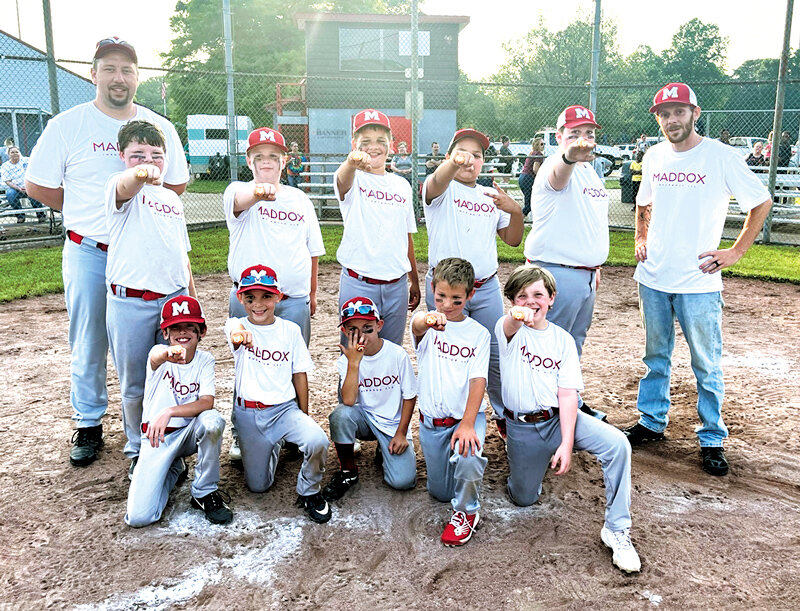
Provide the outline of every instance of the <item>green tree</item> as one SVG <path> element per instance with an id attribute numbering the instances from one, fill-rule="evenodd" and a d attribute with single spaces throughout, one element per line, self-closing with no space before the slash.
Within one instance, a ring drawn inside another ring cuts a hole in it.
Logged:
<path id="1" fill-rule="evenodd" d="M 272 120 L 271 105 L 275 99 L 275 86 L 277 82 L 299 81 L 305 73 L 304 33 L 294 24 L 293 14 L 323 11 L 364 13 L 383 12 L 388 8 L 400 11 L 405 4 L 403 0 L 340 0 L 324 2 L 293 0 L 232 0 L 233 65 L 235 72 L 236 114 L 249 116 L 258 125 L 270 125 Z M 224 114 L 226 110 L 226 89 L 222 0 L 187 0 L 177 2 L 175 13 L 171 19 L 171 28 L 175 34 L 169 51 L 164 54 L 164 63 L 171 71 L 167 77 L 169 96 L 169 115 L 178 123 L 184 122 L 187 114 Z"/>
<path id="2" fill-rule="evenodd" d="M 722 80 L 726 77 L 725 73 L 728 39 L 720 34 L 719 26 L 712 23 L 707 24 L 695 18 L 682 25 L 672 39 L 671 47 L 664 52 L 665 70 L 674 79 L 694 82 Z"/>

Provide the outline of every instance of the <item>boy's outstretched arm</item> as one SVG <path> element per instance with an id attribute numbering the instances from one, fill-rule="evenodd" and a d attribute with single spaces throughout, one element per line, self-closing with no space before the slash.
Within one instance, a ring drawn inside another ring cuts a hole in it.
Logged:
<path id="1" fill-rule="evenodd" d="M 360 151 L 351 151 L 346 159 L 340 166 L 336 173 L 337 188 L 342 202 L 345 196 L 351 190 L 354 180 L 356 170 L 370 171 L 371 167 L 369 155 Z"/>
<path id="2" fill-rule="evenodd" d="M 121 173 L 118 179 L 116 189 L 116 208 L 121 209 L 123 203 L 131 199 L 136 196 L 145 184 L 161 185 L 161 171 L 156 165 L 150 164 L 142 164 L 127 169 Z"/>
<path id="3" fill-rule="evenodd" d="M 480 443 L 475 428 L 475 422 L 479 413 L 486 386 L 486 378 L 473 378 L 469 380 L 469 388 L 465 412 L 460 424 L 452 435 L 450 444 L 451 450 L 455 448 L 456 441 L 459 443 L 459 451 L 461 455 L 466 456 L 470 453 L 474 455 L 481 449 Z"/>
<path id="4" fill-rule="evenodd" d="M 433 200 L 444 193 L 454 178 L 460 167 L 467 167 L 473 164 L 474 158 L 472 154 L 464 151 L 459 151 L 458 153 L 442 161 L 434 172 L 428 176 L 426 180 L 425 195 L 425 203 L 430 204 Z"/>

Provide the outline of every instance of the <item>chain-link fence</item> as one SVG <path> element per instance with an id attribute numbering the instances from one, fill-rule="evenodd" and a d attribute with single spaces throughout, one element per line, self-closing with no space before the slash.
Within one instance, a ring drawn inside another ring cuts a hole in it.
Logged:
<path id="1" fill-rule="evenodd" d="M 455 129 L 470 126 L 489 134 L 492 143 L 480 181 L 501 185 L 522 205 L 524 197 L 517 183 L 534 138 L 540 138 L 546 156 L 557 149 L 554 126 L 559 112 L 571 104 L 589 104 L 588 84 L 472 82 L 459 75 L 458 56 L 448 30 L 427 26 L 418 39 L 419 64 L 416 121 L 410 119 L 412 100 L 410 32 L 403 28 L 354 28 L 342 23 L 327 37 L 307 43 L 305 74 L 233 73 L 236 138 L 230 138 L 225 71 L 150 70 L 141 77 L 136 101 L 168 116 L 182 137 L 192 178 L 184 198 L 188 224 L 196 227 L 223 224 L 222 192 L 234 175 L 245 181 L 251 178 L 245 157 L 247 134 L 255 127 L 272 125 L 298 146 L 289 156 L 284 180 L 307 191 L 322 221 L 335 222 L 341 219 L 332 184 L 333 173 L 350 150 L 352 116 L 358 111 L 371 106 L 389 115 L 394 134 L 393 170 L 419 185 L 443 155 Z M 696 129 L 710 138 L 726 138 L 765 180 L 770 154 L 780 155 L 770 241 L 800 245 L 800 178 L 797 145 L 800 126 L 800 80 L 788 81 L 783 122 L 784 138 L 777 152 L 766 146 L 774 115 L 776 82 L 731 80 L 692 83 L 704 111 Z M 619 228 L 633 229 L 635 185 L 629 165 L 636 162 L 637 142 L 644 134 L 648 147 L 660 138 L 656 122 L 648 112 L 653 95 L 668 79 L 637 83 L 599 83 L 596 116 L 603 128 L 598 134 L 597 154 L 609 161 L 603 171 L 611 198 L 609 225 Z M 0 138 L 12 137 L 27 156 L 50 115 L 47 68 L 42 54 L 10 38 L 0 36 Z M 75 62 L 75 73 L 59 68 L 60 111 L 94 98 L 94 85 L 78 74 L 89 74 L 89 65 Z M 5 209 L 0 215 L 0 229 L 8 240 L 33 238 L 47 231 L 31 227 L 33 218 L 15 233 L 11 213 Z M 736 237 L 745 218 L 732 201 L 725 236 Z"/>

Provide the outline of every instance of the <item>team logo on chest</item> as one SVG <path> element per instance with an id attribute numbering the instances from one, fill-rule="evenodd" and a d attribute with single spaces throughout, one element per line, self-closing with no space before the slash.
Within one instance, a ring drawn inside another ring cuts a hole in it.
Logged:
<path id="1" fill-rule="evenodd" d="M 520 348 L 520 354 L 524 362 L 530 365 L 531 369 L 541 369 L 555 371 L 560 370 L 561 361 L 557 361 L 549 357 L 544 357 L 530 352 L 527 345 L 523 344 Z"/>
<path id="2" fill-rule="evenodd" d="M 392 375 L 368 377 L 360 380 L 358 385 L 360 390 L 383 390 L 400 384 L 399 375 Z"/>
<path id="3" fill-rule="evenodd" d="M 448 357 L 458 358 L 461 360 L 468 359 L 476 356 L 476 348 L 474 347 L 464 346 L 443 341 L 438 333 L 433 336 L 433 343 L 441 355 Z"/>
<path id="4" fill-rule="evenodd" d="M 304 223 L 304 215 L 293 212 L 288 212 L 281 210 L 276 210 L 261 203 L 258 208 L 259 214 L 262 219 L 267 219 L 281 223 L 288 224 L 297 224 Z"/>
<path id="5" fill-rule="evenodd" d="M 362 196 L 379 204 L 398 205 L 402 205 L 406 203 L 406 198 L 399 194 L 391 191 L 359 187 L 359 191 Z"/>
<path id="6" fill-rule="evenodd" d="M 170 218 L 178 218 L 183 217 L 183 210 L 181 206 L 160 202 L 150 198 L 146 195 L 142 194 L 142 203 L 147 206 L 158 215 Z"/>

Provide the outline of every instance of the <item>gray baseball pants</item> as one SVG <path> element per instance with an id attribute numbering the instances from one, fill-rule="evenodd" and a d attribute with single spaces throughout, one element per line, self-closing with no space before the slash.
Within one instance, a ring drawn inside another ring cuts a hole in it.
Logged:
<path id="1" fill-rule="evenodd" d="M 379 337 L 402 346 L 407 324 L 409 289 L 406 273 L 397 281 L 390 284 L 370 284 L 352 277 L 343 269 L 340 276 L 339 301 L 339 312 L 344 303 L 349 299 L 360 296 L 370 298 L 378 309 L 384 324 Z M 343 337 L 343 343 L 347 340 Z"/>
<path id="2" fill-rule="evenodd" d="M 428 417 L 419 424 L 419 437 L 427 468 L 427 489 L 430 495 L 442 502 L 450 502 L 453 510 L 473 514 L 477 513 L 480 508 L 479 495 L 484 472 L 488 461 L 483 455 L 486 426 L 485 415 L 480 411 L 476 420 L 475 429 L 481 448 L 476 454 L 460 455 L 458 442 L 451 451 L 450 444 L 452 436 L 459 424 L 448 427 L 435 427 Z"/>
<path id="3" fill-rule="evenodd" d="M 631 494 L 631 447 L 624 434 L 617 428 L 579 411 L 575 428 L 574 447 L 576 451 L 586 450 L 595 456 L 601 464 L 605 483 L 606 497 L 605 523 L 608 528 L 615 531 L 631 528 L 630 510 Z M 507 418 L 507 449 L 509 466 L 508 491 L 514 503 L 521 506 L 528 506 L 537 501 L 541 493 L 541 485 L 551 459 L 562 440 L 560 418 L 556 416 L 544 422 L 529 424 Z"/>
<path id="4" fill-rule="evenodd" d="M 273 485 L 280 452 L 284 442 L 295 443 L 304 457 L 298 476 L 296 489 L 299 495 L 308 496 L 319 492 L 327 458 L 329 442 L 323 430 L 312 418 L 301 411 L 295 399 L 264 409 L 246 408 L 235 402 L 233 410 L 238 428 L 239 438 L 246 483 L 251 492 L 264 492 Z"/>
<path id="5" fill-rule="evenodd" d="M 382 431 L 376 428 L 366 415 L 363 409 L 357 404 L 350 406 L 340 403 L 329 416 L 331 439 L 336 444 L 354 444 L 356 439 L 367 441 L 377 440 L 383 460 L 384 481 L 393 488 L 400 490 L 412 489 L 416 483 L 416 458 L 412 441 L 402 454 L 393 454 L 389 452 L 389 444 L 392 438 Z"/>
<path id="6" fill-rule="evenodd" d="M 182 470 L 181 458 L 197 453 L 197 457 L 191 489 L 192 497 L 202 498 L 217 490 L 220 473 L 220 454 L 225 421 L 216 410 L 211 409 L 201 413 L 186 427 L 165 435 L 165 440 L 159 443 L 159 447 L 152 447 L 146 435 L 141 432 L 141 447 L 138 461 L 129 490 L 125 523 L 133 527 L 146 526 L 159 520 L 167 503 L 169 494 Z"/>

